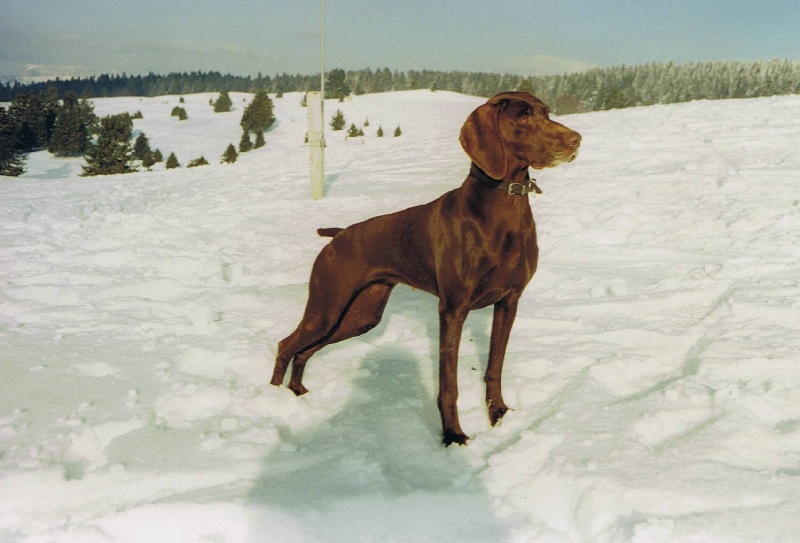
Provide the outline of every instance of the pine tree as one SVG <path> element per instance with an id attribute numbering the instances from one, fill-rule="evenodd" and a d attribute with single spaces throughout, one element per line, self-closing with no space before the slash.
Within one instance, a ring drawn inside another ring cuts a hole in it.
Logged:
<path id="1" fill-rule="evenodd" d="M 48 129 L 47 124 L 48 116 L 42 100 L 38 94 L 18 94 L 12 103 L 9 111 L 12 121 L 18 128 L 17 134 L 18 138 L 16 149 L 23 151 L 30 151 L 46 147 L 47 143 Z"/>
<path id="2" fill-rule="evenodd" d="M 151 152 L 147 152 L 142 159 L 142 166 L 149 170 L 154 164 L 158 162 L 155 157 L 155 154 Z"/>
<path id="3" fill-rule="evenodd" d="M 402 132 L 399 126 L 400 125 L 398 125 L 394 132 L 394 137 L 398 137 L 402 135 Z"/>
<path id="4" fill-rule="evenodd" d="M 254 147 L 250 139 L 249 132 L 246 130 L 244 130 L 239 144 L 239 152 L 242 153 L 250 151 Z"/>
<path id="5" fill-rule="evenodd" d="M 17 139 L 17 128 L 12 122 L 10 115 L 6 112 L 5 108 L 0 107 L 0 175 L 5 176 L 18 176 L 24 173 L 24 160 L 23 155 L 16 149 Z"/>
<path id="6" fill-rule="evenodd" d="M 227 91 L 222 91 L 219 96 L 219 97 L 214 103 L 214 112 L 229 112 L 233 106 L 232 101 Z"/>
<path id="7" fill-rule="evenodd" d="M 522 92 L 526 92 L 534 94 L 535 90 L 532 83 L 530 78 L 523 78 L 518 85 L 515 90 Z"/>
<path id="8" fill-rule="evenodd" d="M 377 131 L 377 137 L 384 137 L 384 133 L 382 128 L 380 125 Z"/>
<path id="9" fill-rule="evenodd" d="M 330 123 L 329 123 L 333 131 L 339 131 L 343 129 L 346 123 L 344 116 L 340 109 L 336 113 L 333 117 Z"/>
<path id="10" fill-rule="evenodd" d="M 245 109 L 240 124 L 245 131 L 267 130 L 272 125 L 275 120 L 273 109 L 273 104 L 265 91 L 258 91 L 250 103 Z"/>
<path id="11" fill-rule="evenodd" d="M 359 131 L 354 124 L 351 124 L 351 126 L 348 130 L 348 137 L 356 137 L 359 135 Z"/>
<path id="12" fill-rule="evenodd" d="M 134 157 L 139 160 L 144 160 L 146 156 L 151 155 L 152 153 L 149 143 L 149 140 L 145 134 L 142 131 L 136 139 L 133 147 Z"/>
<path id="13" fill-rule="evenodd" d="M 186 111 L 183 107 L 175 106 L 172 111 L 171 116 L 177 116 L 179 120 L 183 121 L 187 119 L 188 115 Z"/>
<path id="14" fill-rule="evenodd" d="M 83 166 L 83 176 L 89 176 L 128 173 L 135 172 L 136 168 L 132 164 L 133 158 L 133 150 L 130 143 L 130 138 L 133 124 L 128 113 L 104 117 L 101 121 L 97 142 L 90 145 L 86 153 L 85 158 L 87 164 Z"/>
<path id="15" fill-rule="evenodd" d="M 346 74 L 344 70 L 340 69 L 334 69 L 327 73 L 325 84 L 326 98 L 330 98 L 342 100 L 352 92 L 346 82 Z"/>
<path id="16" fill-rule="evenodd" d="M 163 161 L 163 155 L 159 149 L 156 149 L 153 153 L 152 157 L 155 163 L 159 163 Z"/>
<path id="17" fill-rule="evenodd" d="M 50 139 L 60 105 L 59 95 L 57 90 L 50 85 L 41 97 L 41 101 L 45 122 L 44 131 L 45 129 L 45 136 L 42 142 L 42 146 L 47 148 Z"/>
<path id="18" fill-rule="evenodd" d="M 165 165 L 166 169 L 172 169 L 179 168 L 180 164 L 174 152 L 172 152 L 167 159 L 166 163 Z"/>
<path id="19" fill-rule="evenodd" d="M 92 130 L 96 122 L 92 104 L 86 100 L 79 101 L 76 94 L 71 92 L 65 95 L 63 102 L 57 113 L 47 150 L 57 156 L 79 156 L 85 154 L 90 144 Z"/>
<path id="20" fill-rule="evenodd" d="M 262 148 L 265 144 L 264 132 L 260 130 L 256 132 L 256 140 L 254 144 L 254 149 Z"/>
<path id="21" fill-rule="evenodd" d="M 200 166 L 207 165 L 209 164 L 207 160 L 202 156 L 200 156 L 200 157 L 189 162 L 189 163 L 186 168 L 191 168 Z"/>
<path id="22" fill-rule="evenodd" d="M 233 144 L 229 144 L 224 153 L 221 162 L 224 163 L 235 163 L 238 157 L 238 154 Z"/>

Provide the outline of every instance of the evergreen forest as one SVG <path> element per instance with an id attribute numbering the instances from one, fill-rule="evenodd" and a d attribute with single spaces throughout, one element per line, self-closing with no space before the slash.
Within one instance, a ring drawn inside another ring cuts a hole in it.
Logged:
<path id="1" fill-rule="evenodd" d="M 236 76 L 217 72 L 192 72 L 163 75 L 129 76 L 125 74 L 52 81 L 25 85 L 19 83 L 0 85 L 0 102 L 12 102 L 9 108 L 0 107 L 0 175 L 15 176 L 24 172 L 25 153 L 44 148 L 58 156 L 86 156 L 85 175 L 135 171 L 131 161 L 138 159 L 146 169 L 161 159 L 160 152 L 130 148 L 131 118 L 97 119 L 89 99 L 94 97 L 151 96 L 219 92 L 219 98 L 211 104 L 219 113 L 231 110 L 229 92 L 248 92 L 256 95 L 242 116 L 243 133 L 239 148 L 243 153 L 252 148 L 250 133 L 256 132 L 256 148 L 263 145 L 263 133 L 275 120 L 269 92 L 279 98 L 286 92 L 320 90 L 319 75 Z M 773 60 L 753 62 L 658 63 L 597 69 L 562 75 L 527 77 L 520 75 L 478 72 L 392 71 L 387 68 L 350 71 L 335 68 L 326 73 L 326 97 L 343 100 L 347 95 L 418 89 L 445 90 L 485 97 L 507 90 L 527 90 L 547 103 L 555 114 L 563 114 L 690 101 L 757 97 L 800 93 L 800 60 Z M 344 128 L 344 119 L 332 119 L 333 130 Z M 185 120 L 186 111 L 177 106 L 172 113 Z M 233 153 L 227 153 L 224 162 L 235 161 Z"/>
<path id="2" fill-rule="evenodd" d="M 340 98 L 350 93 L 359 94 L 418 89 L 445 90 L 485 97 L 507 90 L 529 90 L 546 102 L 555 112 L 563 114 L 645 105 L 673 103 L 702 99 L 742 98 L 800 93 L 800 60 L 772 60 L 770 61 L 689 63 L 685 64 L 661 63 L 603 68 L 561 75 L 527 77 L 523 75 L 475 72 L 421 70 L 395 71 L 386 68 L 349 71 L 334 69 L 326 73 L 326 95 L 331 98 Z M 130 96 L 152 96 L 214 92 L 269 92 L 279 96 L 286 92 L 320 90 L 319 75 L 279 74 L 270 76 L 259 73 L 257 77 L 228 75 L 212 72 L 173 73 L 165 75 L 106 75 L 23 85 L 19 83 L 0 85 L 0 102 L 10 102 L 21 94 L 41 93 L 52 87 L 62 97 L 69 91 L 86 98 Z"/>

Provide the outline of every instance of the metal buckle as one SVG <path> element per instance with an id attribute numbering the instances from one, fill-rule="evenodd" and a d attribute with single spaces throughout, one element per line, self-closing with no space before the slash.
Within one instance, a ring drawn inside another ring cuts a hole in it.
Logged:
<path id="1" fill-rule="evenodd" d="M 509 183 L 507 191 L 509 195 L 521 195 L 523 196 L 529 193 L 529 187 L 528 183 Z"/>

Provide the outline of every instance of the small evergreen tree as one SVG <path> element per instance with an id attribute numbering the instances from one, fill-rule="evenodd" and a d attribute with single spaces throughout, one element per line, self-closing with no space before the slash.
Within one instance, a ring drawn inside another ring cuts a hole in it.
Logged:
<path id="1" fill-rule="evenodd" d="M 394 137 L 398 137 L 402 135 L 402 132 L 399 126 L 400 125 L 398 125 L 394 132 Z"/>
<path id="2" fill-rule="evenodd" d="M 368 118 L 366 118 L 364 122 L 363 127 L 365 127 L 365 128 L 370 126 L 370 123 Z"/>
<path id="3" fill-rule="evenodd" d="M 354 124 L 351 124 L 351 126 L 348 130 L 348 137 L 356 137 L 359 135 L 359 131 Z"/>
<path id="4" fill-rule="evenodd" d="M 101 121 L 97 142 L 90 145 L 85 155 L 86 165 L 82 166 L 84 172 L 83 176 L 118 174 L 135 172 L 137 170 L 133 165 L 134 156 L 130 141 L 133 123 L 128 113 L 104 117 Z"/>
<path id="5" fill-rule="evenodd" d="M 163 155 L 159 149 L 156 149 L 153 153 L 152 157 L 155 162 L 155 163 L 159 163 L 163 161 Z"/>
<path id="6" fill-rule="evenodd" d="M 244 130 L 239 144 L 239 152 L 242 153 L 250 151 L 254 147 L 250 139 L 249 132 L 246 130 Z"/>
<path id="7" fill-rule="evenodd" d="M 258 91 L 250 103 L 245 109 L 240 124 L 245 131 L 267 130 L 272 125 L 275 120 L 273 109 L 273 104 L 265 91 Z"/>
<path id="8" fill-rule="evenodd" d="M 344 116 L 341 110 L 337 110 L 336 114 L 334 115 L 332 119 L 329 123 L 333 131 L 339 131 L 343 129 L 346 123 Z"/>
<path id="9" fill-rule="evenodd" d="M 186 111 L 183 107 L 181 107 L 175 106 L 172 111 L 171 116 L 177 116 L 179 120 L 183 121 L 187 119 L 188 115 Z"/>
<path id="10" fill-rule="evenodd" d="M 151 155 L 152 153 L 149 143 L 149 140 L 145 134 L 141 132 L 134 142 L 133 150 L 135 158 L 139 160 L 144 160 L 146 156 Z"/>
<path id="11" fill-rule="evenodd" d="M 219 97 L 214 103 L 214 112 L 229 112 L 233 106 L 232 101 L 227 91 L 222 91 L 219 96 Z"/>
<path id="12" fill-rule="evenodd" d="M 149 170 L 157 162 L 155 159 L 154 153 L 148 152 L 142 157 L 142 166 Z"/>
<path id="13" fill-rule="evenodd" d="M 174 152 L 172 152 L 167 159 L 165 166 L 166 166 L 166 169 L 170 169 L 179 168 L 180 164 Z"/>
<path id="14" fill-rule="evenodd" d="M 224 153 L 222 157 L 221 163 L 235 163 L 238 157 L 238 154 L 233 144 L 229 144 Z"/>
<path id="15" fill-rule="evenodd" d="M 384 137 L 384 133 L 382 128 L 380 125 L 377 131 L 377 137 Z"/>
<path id="16" fill-rule="evenodd" d="M 262 148 L 265 144 L 264 132 L 260 130 L 256 132 L 256 140 L 254 145 L 254 149 Z"/>
<path id="17" fill-rule="evenodd" d="M 189 162 L 189 163 L 186 168 L 191 168 L 200 166 L 207 165 L 209 164 L 207 160 L 202 156 L 200 157 Z"/>

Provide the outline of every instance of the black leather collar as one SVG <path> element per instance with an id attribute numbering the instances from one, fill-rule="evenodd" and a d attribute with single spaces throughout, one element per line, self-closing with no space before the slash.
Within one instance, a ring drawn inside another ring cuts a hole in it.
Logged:
<path id="1" fill-rule="evenodd" d="M 526 170 L 526 181 L 518 183 L 507 183 L 501 180 L 495 179 L 491 177 L 478 167 L 475 163 L 471 163 L 470 174 L 486 185 L 492 188 L 498 188 L 506 192 L 510 195 L 516 195 L 525 196 L 531 193 L 539 194 L 543 193 L 537 185 L 535 179 L 531 179 Z"/>

